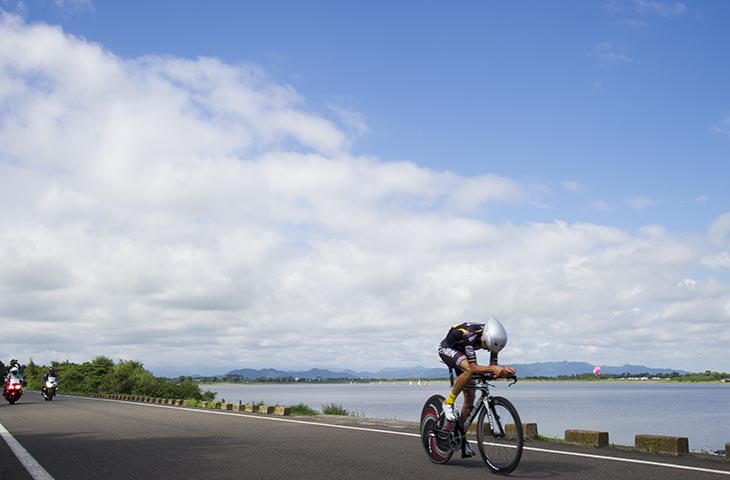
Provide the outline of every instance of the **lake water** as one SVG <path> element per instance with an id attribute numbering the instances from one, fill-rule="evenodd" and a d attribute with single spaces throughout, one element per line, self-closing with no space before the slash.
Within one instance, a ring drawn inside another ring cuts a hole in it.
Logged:
<path id="1" fill-rule="evenodd" d="M 565 429 L 583 429 L 609 432 L 609 443 L 633 446 L 635 434 L 656 434 L 688 437 L 691 451 L 724 450 L 725 443 L 730 442 L 730 384 L 685 384 L 649 381 L 561 382 L 532 382 L 522 381 L 511 387 L 505 382 L 498 382 L 491 394 L 505 396 L 515 404 L 524 423 L 530 422 L 537 423 L 539 433 L 548 437 L 563 438 Z M 216 399 L 234 403 L 260 403 L 289 406 L 303 403 L 319 411 L 323 405 L 337 404 L 360 416 L 418 422 L 423 402 L 432 394 L 448 395 L 450 388 L 448 382 L 415 382 L 387 382 L 367 384 L 281 384 L 203 385 L 202 389 L 217 392 Z"/>

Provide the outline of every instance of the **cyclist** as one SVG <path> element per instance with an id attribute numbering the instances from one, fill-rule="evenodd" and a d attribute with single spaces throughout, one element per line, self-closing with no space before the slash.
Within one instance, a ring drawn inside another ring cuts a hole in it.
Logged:
<path id="1" fill-rule="evenodd" d="M 440 344 L 438 352 L 442 361 L 457 373 L 457 377 L 452 388 L 451 394 L 444 402 L 443 407 L 446 419 L 452 422 L 458 418 L 454 403 L 460 393 L 464 391 L 464 401 L 461 414 L 462 418 L 466 418 L 474 406 L 475 393 L 470 390 L 463 391 L 473 374 L 492 374 L 495 378 L 511 376 L 515 374 L 515 369 L 509 366 L 497 366 L 498 353 L 505 347 L 507 340 L 507 333 L 501 323 L 494 317 L 489 315 L 484 324 L 467 322 L 452 326 L 446 336 Z M 490 366 L 477 365 L 475 350 L 484 349 L 490 352 Z M 476 455 L 466 441 L 461 456 L 466 457 Z"/>

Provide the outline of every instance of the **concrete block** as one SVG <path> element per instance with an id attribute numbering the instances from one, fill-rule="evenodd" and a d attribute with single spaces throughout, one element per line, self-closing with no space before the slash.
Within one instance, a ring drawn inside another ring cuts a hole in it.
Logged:
<path id="1" fill-rule="evenodd" d="M 258 413 L 270 414 L 273 413 L 275 407 L 271 406 L 260 405 L 259 407 L 258 405 Z"/>
<path id="2" fill-rule="evenodd" d="M 538 429 L 536 423 L 522 423 L 523 431 L 523 437 L 526 439 L 533 439 L 537 438 L 538 434 Z M 509 436 L 516 436 L 516 424 L 507 424 L 503 427 L 505 428 L 505 433 Z M 476 421 L 470 425 L 467 433 L 472 435 L 476 435 L 477 427 L 477 423 Z"/>
<path id="3" fill-rule="evenodd" d="M 258 406 L 250 404 L 246 404 L 248 405 L 245 405 L 245 412 L 252 413 L 257 412 L 258 410 Z"/>
<path id="4" fill-rule="evenodd" d="M 232 410 L 233 404 L 227 403 L 222 403 L 221 406 L 221 410 L 230 411 Z"/>
<path id="5" fill-rule="evenodd" d="M 667 436 L 643 434 L 637 434 L 635 437 L 635 449 L 655 453 L 665 453 L 673 455 L 688 455 L 689 451 L 688 444 L 688 438 L 682 437 Z"/>
<path id="6" fill-rule="evenodd" d="M 584 430 L 578 430 L 570 429 L 565 431 L 565 442 L 567 443 L 592 447 L 604 447 L 608 446 L 609 440 L 609 436 L 608 432 L 604 432 Z"/>
<path id="7" fill-rule="evenodd" d="M 238 404 L 233 404 L 232 407 L 232 411 L 244 411 L 244 405 Z"/>
<path id="8" fill-rule="evenodd" d="M 527 439 L 536 439 L 538 436 L 538 430 L 537 423 L 523 423 L 524 438 Z"/>
<path id="9" fill-rule="evenodd" d="M 287 416 L 291 414 L 291 408 L 289 407 L 278 406 L 274 408 L 273 414 L 278 415 Z"/>
<path id="10" fill-rule="evenodd" d="M 726 458 L 730 459 L 730 443 L 726 443 L 725 446 L 725 454 Z"/>

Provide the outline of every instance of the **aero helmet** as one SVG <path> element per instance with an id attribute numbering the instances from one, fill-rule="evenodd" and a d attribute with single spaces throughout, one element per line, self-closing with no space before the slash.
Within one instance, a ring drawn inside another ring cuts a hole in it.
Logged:
<path id="1" fill-rule="evenodd" d="M 482 348 L 492 353 L 496 353 L 502 350 L 506 345 L 508 336 L 506 331 L 498 319 L 490 315 L 485 322 L 484 329 L 482 335 Z"/>

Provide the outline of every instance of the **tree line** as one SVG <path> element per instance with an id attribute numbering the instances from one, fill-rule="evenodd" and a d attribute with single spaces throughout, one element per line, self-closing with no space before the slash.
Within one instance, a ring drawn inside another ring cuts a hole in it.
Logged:
<path id="1" fill-rule="evenodd" d="M 646 372 L 635 374 L 626 373 L 620 374 L 607 374 L 601 373 L 599 377 L 592 373 L 588 373 L 569 375 L 560 375 L 556 377 L 536 376 L 524 377 L 524 379 L 553 381 L 555 380 L 588 381 L 615 380 L 643 378 L 669 380 L 677 382 L 726 382 L 730 380 L 730 373 L 711 371 L 710 370 L 700 373 L 691 373 L 681 374 L 677 372 L 653 374 Z"/>
<path id="2" fill-rule="evenodd" d="M 59 390 L 67 393 L 86 394 L 123 394 L 167 398 L 203 400 L 214 400 L 215 392 L 201 392 L 199 385 L 188 377 L 169 379 L 155 376 L 138 361 L 122 360 L 116 363 L 108 357 L 98 356 L 92 360 L 79 364 L 67 361 L 61 362 L 53 361 L 48 365 L 36 364 L 31 358 L 26 365 L 21 365 L 20 371 L 29 389 L 41 389 L 44 375 L 50 367 L 54 367 L 59 379 Z M 1 371 L 7 371 L 6 365 L 0 360 Z"/>

